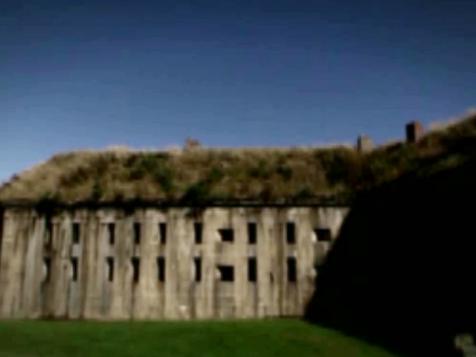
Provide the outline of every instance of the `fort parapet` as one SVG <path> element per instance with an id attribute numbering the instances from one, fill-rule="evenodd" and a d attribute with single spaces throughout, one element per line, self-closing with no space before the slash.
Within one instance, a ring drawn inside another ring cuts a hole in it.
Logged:
<path id="1" fill-rule="evenodd" d="M 417 154 L 408 156 L 408 146 L 402 143 L 374 149 L 367 155 L 360 155 L 372 148 L 371 139 L 361 136 L 357 150 L 347 147 L 218 150 L 199 148 L 194 144 L 186 150 L 175 152 L 76 152 L 57 155 L 45 163 L 14 177 L 0 188 L 0 318 L 137 319 L 176 319 L 255 318 L 278 316 L 301 316 L 318 286 L 316 280 L 356 194 L 391 181 L 423 164 L 445 156 L 447 143 L 459 138 L 459 132 L 475 126 L 472 116 L 455 128 L 432 137 L 433 150 L 418 150 L 424 143 L 422 126 L 416 122 L 406 126 L 407 140 Z"/>

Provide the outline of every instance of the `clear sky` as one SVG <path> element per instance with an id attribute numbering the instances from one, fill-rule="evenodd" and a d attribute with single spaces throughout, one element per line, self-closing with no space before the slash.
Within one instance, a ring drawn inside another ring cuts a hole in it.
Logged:
<path id="1" fill-rule="evenodd" d="M 476 1 L 404 0 L 317 1 L 305 0 L 194 1 L 96 0 L 0 0 L 0 181 L 58 152 L 86 148 L 103 148 L 113 145 L 126 145 L 138 148 L 162 148 L 183 143 L 186 137 L 198 138 L 205 146 L 287 146 L 318 145 L 338 142 L 353 143 L 358 134 L 366 133 L 379 143 L 402 137 L 404 123 L 419 118 L 424 124 L 463 113 L 476 105 Z"/>

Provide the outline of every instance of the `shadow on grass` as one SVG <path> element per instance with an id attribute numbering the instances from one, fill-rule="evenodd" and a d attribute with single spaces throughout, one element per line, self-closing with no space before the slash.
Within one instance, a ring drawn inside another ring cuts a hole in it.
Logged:
<path id="1" fill-rule="evenodd" d="M 462 166 L 424 178 L 408 176 L 385 186 L 362 194 L 357 198 L 325 263 L 319 270 L 315 293 L 307 309 L 306 319 L 322 324 L 380 345 L 392 351 L 406 355 L 431 355 L 452 356 L 454 335 L 465 332 L 476 333 L 475 294 L 476 248 L 476 160 Z"/>

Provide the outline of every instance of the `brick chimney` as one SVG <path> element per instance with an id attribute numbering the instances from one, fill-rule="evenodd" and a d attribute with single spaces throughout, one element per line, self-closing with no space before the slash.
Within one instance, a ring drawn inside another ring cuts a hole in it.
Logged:
<path id="1" fill-rule="evenodd" d="M 407 143 L 417 143 L 422 137 L 424 133 L 424 129 L 421 123 L 417 121 L 412 121 L 414 122 L 407 123 L 406 126 L 406 139 Z"/>
<path id="2" fill-rule="evenodd" d="M 374 146 L 373 142 L 371 138 L 365 135 L 360 135 L 357 139 L 357 143 L 356 147 L 358 152 L 363 153 L 368 152 L 373 150 Z"/>

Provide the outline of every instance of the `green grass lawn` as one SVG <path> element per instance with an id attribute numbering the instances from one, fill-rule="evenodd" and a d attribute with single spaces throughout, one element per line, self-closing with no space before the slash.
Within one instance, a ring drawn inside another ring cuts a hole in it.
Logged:
<path id="1" fill-rule="evenodd" d="M 106 322 L 38 321 L 0 321 L 0 357 L 54 356 L 105 356 L 109 357 L 128 356 L 223 356 L 227 357 L 240 356 L 271 356 L 275 357 L 284 356 L 302 357 L 309 356 L 393 356 L 388 352 L 359 340 L 345 336 L 337 332 L 296 320 L 270 320 L 254 321 L 158 322 Z"/>

